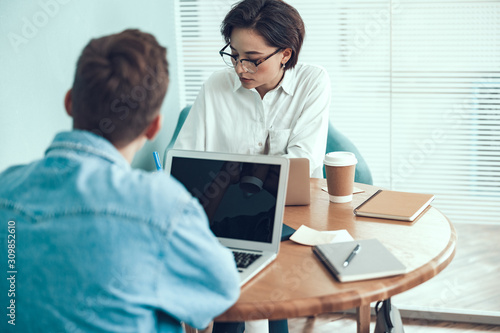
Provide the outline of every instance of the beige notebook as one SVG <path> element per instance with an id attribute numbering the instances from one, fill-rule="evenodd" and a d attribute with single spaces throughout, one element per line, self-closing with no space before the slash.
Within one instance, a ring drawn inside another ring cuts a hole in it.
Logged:
<path id="1" fill-rule="evenodd" d="M 426 194 L 384 190 L 379 190 L 373 195 L 356 208 L 354 210 L 354 214 L 360 216 L 380 218 L 391 219 L 406 221 L 412 221 L 427 208 L 435 197 L 433 194 Z"/>

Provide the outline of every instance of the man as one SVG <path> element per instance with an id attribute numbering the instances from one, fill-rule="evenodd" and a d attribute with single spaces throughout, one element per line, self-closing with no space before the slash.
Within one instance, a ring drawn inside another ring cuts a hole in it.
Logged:
<path id="1" fill-rule="evenodd" d="M 78 61 L 73 87 L 67 94 L 64 102 L 67 112 L 73 119 L 73 131 L 59 133 L 46 151 L 44 158 L 27 165 L 12 167 L 0 174 L 0 248 L 3 277 L 1 281 L 1 306 L 4 311 L 0 332 L 182 332 L 181 321 L 197 328 L 206 327 L 212 319 L 232 305 L 239 297 L 239 280 L 232 255 L 229 250 L 221 246 L 211 232 L 203 209 L 176 180 L 162 173 L 150 173 L 131 169 L 130 164 L 136 152 L 161 129 L 160 108 L 168 87 L 168 68 L 165 48 L 161 47 L 153 36 L 136 30 L 126 30 L 121 33 L 92 40 L 84 49 Z"/>

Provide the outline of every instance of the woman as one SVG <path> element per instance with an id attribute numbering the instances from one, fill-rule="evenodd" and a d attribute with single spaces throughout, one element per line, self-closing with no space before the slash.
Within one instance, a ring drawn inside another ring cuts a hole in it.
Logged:
<path id="1" fill-rule="evenodd" d="M 310 162 L 311 177 L 322 177 L 322 162 L 325 152 L 328 127 L 328 112 L 330 101 L 330 82 L 327 72 L 320 67 L 297 63 L 305 32 L 303 22 L 298 12 L 291 6 L 280 0 L 246 0 L 238 3 L 226 16 L 220 29 L 227 43 L 220 52 L 224 61 L 234 69 L 225 69 L 214 73 L 204 84 L 176 141 L 175 148 L 182 149 L 226 152 L 230 153 L 282 155 L 288 157 L 307 157 Z"/>
<path id="2" fill-rule="evenodd" d="M 320 67 L 297 63 L 305 33 L 304 24 L 296 9 L 280 0 L 245 0 L 236 4 L 222 22 L 221 31 L 227 44 L 219 52 L 222 58 L 231 68 L 215 72 L 204 84 L 180 132 L 174 147 L 180 149 L 225 152 L 229 153 L 282 155 L 288 157 L 305 157 L 309 159 L 311 176 L 322 178 L 322 161 L 325 153 L 328 127 L 328 113 L 330 101 L 330 82 L 327 72 Z M 262 332 L 267 330 L 267 321 L 246 322 L 246 332 Z M 214 332 L 241 332 L 244 326 L 236 323 L 232 325 L 214 325 Z M 270 332 L 287 332 L 287 321 L 269 322 Z"/>

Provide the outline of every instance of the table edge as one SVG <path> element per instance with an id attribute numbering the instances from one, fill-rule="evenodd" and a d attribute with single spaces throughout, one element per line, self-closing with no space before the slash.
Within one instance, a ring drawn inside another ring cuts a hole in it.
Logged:
<path id="1" fill-rule="evenodd" d="M 446 215 L 434 207 L 447 221 L 450 228 L 450 238 L 444 249 L 435 257 L 430 261 L 418 268 L 408 273 L 394 277 L 378 279 L 374 279 L 373 283 L 388 284 L 379 289 L 368 294 L 359 295 L 361 293 L 354 292 L 344 295 L 339 299 L 336 295 L 306 298 L 282 301 L 265 301 L 261 302 L 257 305 L 254 303 L 237 303 L 214 320 L 223 322 L 234 321 L 241 321 L 267 319 L 271 320 L 307 316 L 356 308 L 379 300 L 386 299 L 423 283 L 440 273 L 443 269 L 447 267 L 454 257 L 456 252 L 457 234 L 453 225 Z M 298 309 L 294 315 L 290 316 L 289 311 L 283 309 Z"/>

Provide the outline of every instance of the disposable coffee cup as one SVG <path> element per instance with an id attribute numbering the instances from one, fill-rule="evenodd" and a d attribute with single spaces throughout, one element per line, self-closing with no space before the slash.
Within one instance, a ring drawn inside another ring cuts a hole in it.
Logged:
<path id="1" fill-rule="evenodd" d="M 340 152 L 331 152 L 325 155 L 324 162 L 329 195 L 330 197 L 330 201 L 334 203 L 344 203 L 352 201 L 355 171 L 357 160 L 354 154 L 350 152 L 338 151 Z"/>

